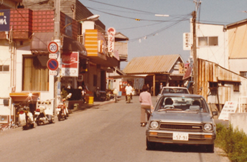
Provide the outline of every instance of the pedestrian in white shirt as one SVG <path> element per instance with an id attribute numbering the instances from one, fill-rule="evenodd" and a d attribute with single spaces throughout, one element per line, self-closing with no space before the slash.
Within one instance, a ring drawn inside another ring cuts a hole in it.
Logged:
<path id="1" fill-rule="evenodd" d="M 126 100 L 127 102 L 127 97 L 129 94 L 132 100 L 132 92 L 133 90 L 132 86 L 130 86 L 129 82 L 125 88 L 126 94 Z"/>

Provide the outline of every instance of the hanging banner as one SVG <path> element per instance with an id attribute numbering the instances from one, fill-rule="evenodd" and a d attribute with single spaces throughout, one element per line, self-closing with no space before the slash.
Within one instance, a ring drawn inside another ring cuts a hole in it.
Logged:
<path id="1" fill-rule="evenodd" d="M 114 28 L 110 27 L 110 29 L 109 27 L 107 31 L 108 35 L 108 52 L 114 53 L 112 52 L 114 52 L 114 48 L 115 38 L 116 30 Z"/>
<path id="2" fill-rule="evenodd" d="M 10 29 L 10 10 L 8 9 L 3 9 L 1 10 L 0 11 L 0 31 L 9 31 Z"/>
<path id="3" fill-rule="evenodd" d="M 61 57 L 62 57 L 62 62 L 61 75 L 65 77 L 78 77 L 79 71 L 79 53 L 77 52 L 73 52 L 71 53 L 63 53 Z"/>

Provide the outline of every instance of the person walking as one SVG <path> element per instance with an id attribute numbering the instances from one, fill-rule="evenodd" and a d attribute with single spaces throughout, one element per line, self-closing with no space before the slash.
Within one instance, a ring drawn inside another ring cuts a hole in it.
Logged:
<path id="1" fill-rule="evenodd" d="M 163 87 L 163 83 L 161 81 L 160 85 L 160 89 L 159 87 L 160 91 L 160 93 Z"/>
<path id="2" fill-rule="evenodd" d="M 132 99 L 132 93 L 133 89 L 132 86 L 130 86 L 129 82 L 125 88 L 126 94 L 126 102 L 127 100 L 127 96 L 130 96 L 130 99 Z"/>
<path id="3" fill-rule="evenodd" d="M 141 104 L 141 117 L 140 119 L 141 127 L 145 127 L 147 123 L 147 120 L 149 120 L 149 118 L 154 109 L 153 106 L 152 102 L 151 95 L 147 90 L 148 90 L 146 85 L 143 86 L 143 91 L 140 93 L 139 100 Z M 146 119 L 146 115 L 147 113 L 147 117 Z"/>

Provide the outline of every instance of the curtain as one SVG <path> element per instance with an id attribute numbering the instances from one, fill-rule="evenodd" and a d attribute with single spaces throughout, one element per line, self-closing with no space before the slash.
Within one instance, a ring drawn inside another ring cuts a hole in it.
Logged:
<path id="1" fill-rule="evenodd" d="M 43 61 L 45 60 L 40 60 L 36 57 L 24 57 L 23 60 L 23 91 L 49 91 L 49 71 L 47 67 L 42 63 L 39 61 Z"/>

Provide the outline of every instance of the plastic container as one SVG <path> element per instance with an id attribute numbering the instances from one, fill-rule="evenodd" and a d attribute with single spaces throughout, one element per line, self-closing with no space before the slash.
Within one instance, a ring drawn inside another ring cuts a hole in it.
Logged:
<path id="1" fill-rule="evenodd" d="M 118 94 L 118 96 L 122 96 L 122 91 L 119 91 Z"/>
<path id="2" fill-rule="evenodd" d="M 88 104 L 93 104 L 94 102 L 94 97 L 93 96 L 89 96 Z"/>

